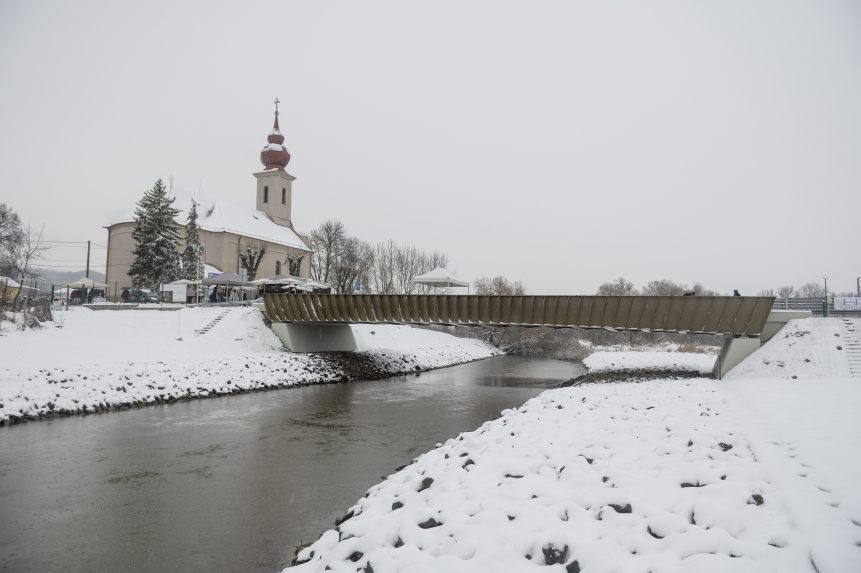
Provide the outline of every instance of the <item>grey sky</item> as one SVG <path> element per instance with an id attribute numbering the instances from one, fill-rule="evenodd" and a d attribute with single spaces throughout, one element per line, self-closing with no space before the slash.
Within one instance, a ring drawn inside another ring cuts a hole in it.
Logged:
<path id="1" fill-rule="evenodd" d="M 55 240 L 106 240 L 104 226 L 115 213 L 129 210 L 156 178 L 173 176 L 178 189 L 253 207 L 258 156 L 272 121 L 272 99 L 279 97 L 294 186 L 294 224 L 307 231 L 327 218 L 341 218 L 352 233 L 372 242 L 387 239 L 448 252 L 454 270 L 467 279 L 496 273 L 523 280 L 531 293 L 592 293 L 601 282 L 623 275 L 638 285 L 660 277 L 753 295 L 759 289 L 829 278 L 829 288 L 853 291 L 859 273 L 861 146 L 861 3 L 853 1 L 603 2 L 51 2 L 1 0 L 0 17 L 0 198 Z M 58 267 L 79 253 L 54 249 L 49 256 Z"/>

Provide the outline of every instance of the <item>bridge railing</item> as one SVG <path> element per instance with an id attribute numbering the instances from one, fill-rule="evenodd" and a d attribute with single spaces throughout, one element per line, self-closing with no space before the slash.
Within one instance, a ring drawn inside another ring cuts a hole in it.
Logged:
<path id="1" fill-rule="evenodd" d="M 760 334 L 774 302 L 774 297 L 676 296 L 501 296 L 479 295 L 330 295 L 308 294 L 266 294 L 264 300 L 267 316 L 274 322 L 315 323 L 365 323 L 544 326 L 725 334 L 755 336 Z"/>

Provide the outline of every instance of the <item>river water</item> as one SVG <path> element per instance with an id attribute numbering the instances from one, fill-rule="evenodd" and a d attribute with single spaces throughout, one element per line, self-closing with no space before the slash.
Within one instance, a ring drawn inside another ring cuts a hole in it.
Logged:
<path id="1" fill-rule="evenodd" d="M 464 365 L 392 379 L 306 387 L 194 401 L 107 414 L 49 420 L 0 429 L 0 571 L 150 571 L 275 572 L 291 562 L 296 543 L 313 541 L 371 486 L 413 458 L 461 432 L 468 431 L 583 371 L 578 364 L 547 359 L 498 357 Z"/>

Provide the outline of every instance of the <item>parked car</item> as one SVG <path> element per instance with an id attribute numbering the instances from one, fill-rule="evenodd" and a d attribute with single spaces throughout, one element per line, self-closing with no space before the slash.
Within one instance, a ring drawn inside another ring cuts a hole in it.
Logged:
<path id="1" fill-rule="evenodd" d="M 159 299 L 157 295 L 148 289 L 141 289 L 135 288 L 133 289 L 129 289 L 129 302 L 136 303 L 158 303 Z"/>

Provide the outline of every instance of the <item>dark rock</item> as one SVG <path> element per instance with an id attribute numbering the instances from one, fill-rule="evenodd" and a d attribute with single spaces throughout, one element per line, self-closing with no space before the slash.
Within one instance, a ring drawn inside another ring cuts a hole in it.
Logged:
<path id="1" fill-rule="evenodd" d="M 506 478 L 519 479 L 523 478 L 523 475 L 513 474 L 508 474 L 508 473 L 504 475 Z"/>
<path id="2" fill-rule="evenodd" d="M 352 510 L 348 512 L 343 516 L 335 521 L 335 526 L 337 527 L 341 525 L 342 523 L 351 518 L 355 515 L 354 514 Z"/>
<path id="3" fill-rule="evenodd" d="M 760 494 L 753 494 L 751 500 L 752 498 L 752 503 L 753 503 L 758 506 L 762 505 L 764 503 L 764 499 L 762 495 Z"/>
<path id="4" fill-rule="evenodd" d="M 566 566 L 566 569 L 567 573 L 580 573 L 581 569 L 578 561 L 574 560 Z"/>
<path id="5" fill-rule="evenodd" d="M 734 447 L 730 444 L 724 443 L 722 442 L 718 444 L 721 449 L 725 452 L 733 448 Z"/>
<path id="6" fill-rule="evenodd" d="M 430 518 L 425 521 L 418 524 L 419 527 L 423 529 L 428 529 L 437 527 L 443 525 L 434 518 Z"/>
<path id="7" fill-rule="evenodd" d="M 631 504 L 627 504 L 623 506 L 618 504 L 610 504 L 608 505 L 618 513 L 623 514 L 628 514 L 632 513 L 632 508 Z"/>
<path id="8" fill-rule="evenodd" d="M 569 549 L 566 544 L 561 550 L 552 544 L 547 544 L 542 547 L 542 552 L 544 556 L 545 565 L 564 564 L 568 558 Z"/>
<path id="9" fill-rule="evenodd" d="M 353 562 L 357 562 L 363 557 L 363 553 L 356 551 L 353 552 L 353 553 L 348 556 L 348 560 L 352 561 Z"/>
<path id="10" fill-rule="evenodd" d="M 703 487 L 708 484 L 700 484 L 698 481 L 696 484 L 688 482 L 682 482 L 680 485 L 681 488 L 699 487 Z"/>
<path id="11" fill-rule="evenodd" d="M 647 526 L 647 533 L 651 536 L 656 539 L 663 539 L 663 536 L 661 536 L 657 534 L 652 530 L 651 530 L 650 526 Z"/>
<path id="12" fill-rule="evenodd" d="M 312 559 L 314 555 L 314 551 L 311 551 L 307 559 L 301 560 L 299 559 L 298 554 L 303 550 L 311 544 L 306 544 L 301 543 L 295 547 L 295 557 L 291 562 L 291 566 L 294 566 L 306 563 Z"/>
<path id="13" fill-rule="evenodd" d="M 609 477 L 607 476 L 602 476 L 602 482 L 605 483 L 609 480 Z"/>
<path id="14" fill-rule="evenodd" d="M 687 447 L 691 447 L 693 445 L 693 441 L 691 440 L 689 440 L 687 444 Z"/>
<path id="15" fill-rule="evenodd" d="M 476 463 L 471 459 L 467 459 L 462 466 L 463 469 L 471 465 L 473 465 Z"/>
<path id="16" fill-rule="evenodd" d="M 424 491 L 424 490 L 429 488 L 433 483 L 434 482 L 433 478 L 427 477 L 422 480 L 422 481 L 417 491 L 418 492 Z"/>
<path id="17" fill-rule="evenodd" d="M 403 507 L 404 505 L 403 503 L 399 501 L 395 501 L 392 505 L 391 509 L 394 511 Z"/>
<path id="18" fill-rule="evenodd" d="M 403 540 L 399 537 L 398 537 L 394 545 L 395 548 L 398 548 L 404 545 L 404 544 Z"/>

